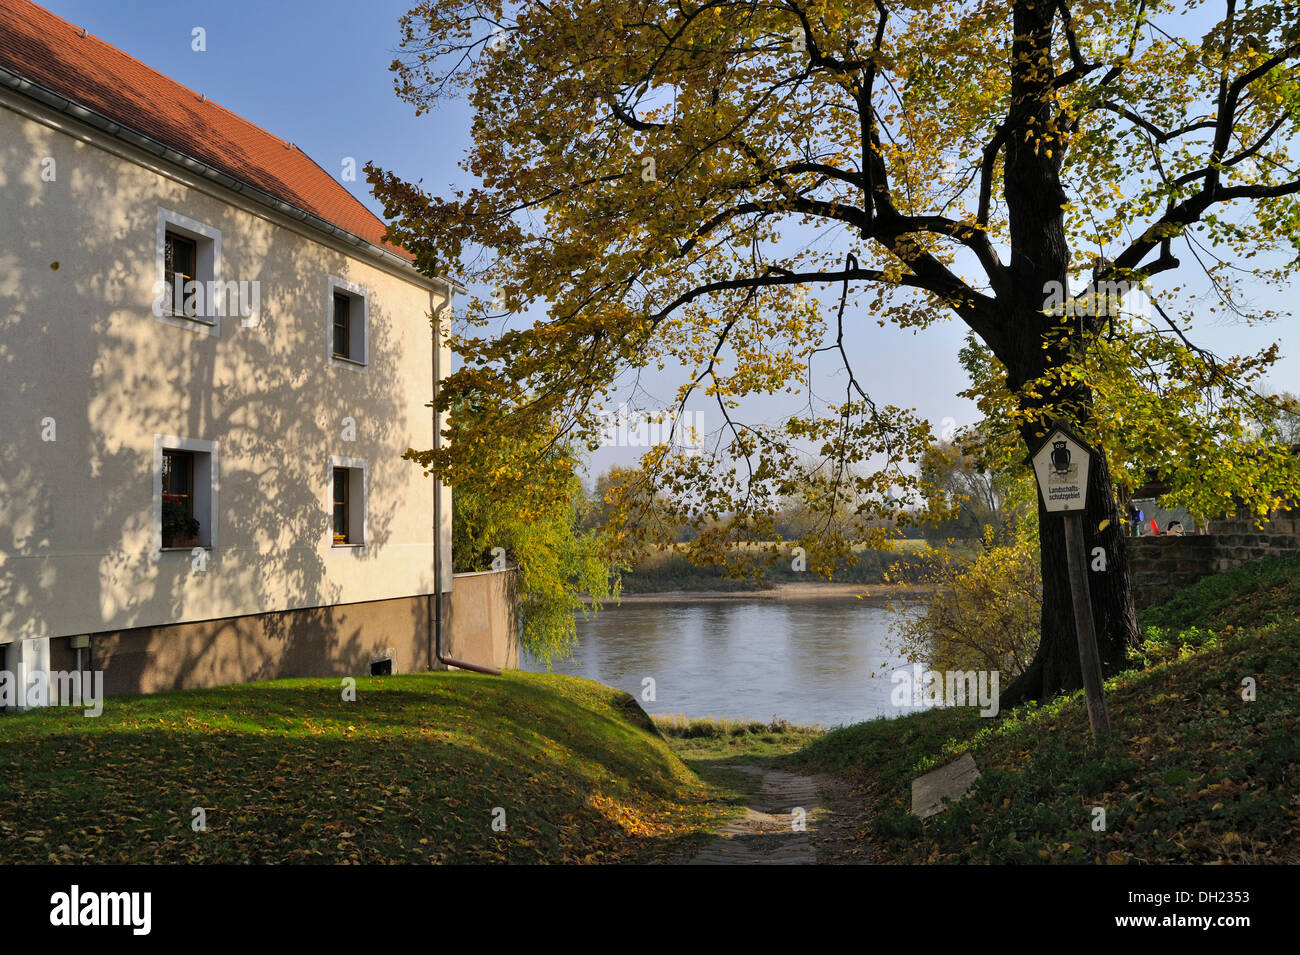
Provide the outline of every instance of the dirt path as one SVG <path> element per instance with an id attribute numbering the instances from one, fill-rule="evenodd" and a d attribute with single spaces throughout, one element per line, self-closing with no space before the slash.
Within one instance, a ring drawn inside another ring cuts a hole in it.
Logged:
<path id="1" fill-rule="evenodd" d="M 853 815 L 843 803 L 850 795 L 844 784 L 829 777 L 813 776 L 749 765 L 735 765 L 730 768 L 760 777 L 758 791 L 743 815 L 720 830 L 717 838 L 683 863 L 690 865 L 810 865 L 822 862 L 869 861 L 862 849 L 857 853 L 861 858 L 845 858 L 851 854 L 845 841 L 856 838 L 855 827 L 846 824 L 845 816 Z"/>

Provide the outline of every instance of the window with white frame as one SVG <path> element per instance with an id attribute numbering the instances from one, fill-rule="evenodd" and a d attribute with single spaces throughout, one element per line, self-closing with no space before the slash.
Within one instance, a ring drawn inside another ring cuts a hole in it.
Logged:
<path id="1" fill-rule="evenodd" d="M 328 284 L 328 355 L 331 363 L 364 371 L 369 361 L 369 291 L 365 288 L 335 276 L 330 276 Z"/>
<path id="2" fill-rule="evenodd" d="M 217 546 L 218 495 L 218 450 L 216 442 L 168 435 L 155 435 L 154 444 L 153 481 L 153 526 L 154 548 L 155 552 L 179 549 L 187 551 L 196 546 L 213 549 Z"/>
<path id="3" fill-rule="evenodd" d="M 368 542 L 368 499 L 367 462 L 359 459 L 330 456 L 328 476 L 331 542 L 334 547 L 364 547 Z"/>
<path id="4" fill-rule="evenodd" d="M 221 232 L 216 228 L 173 211 L 158 207 L 156 246 L 156 280 L 154 286 L 153 314 L 160 321 L 213 335 L 218 335 L 224 289 L 221 280 Z"/>

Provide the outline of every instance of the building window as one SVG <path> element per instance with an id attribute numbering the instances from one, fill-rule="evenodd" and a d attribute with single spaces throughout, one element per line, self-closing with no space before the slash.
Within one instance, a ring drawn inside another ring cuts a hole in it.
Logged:
<path id="1" fill-rule="evenodd" d="M 334 317 L 334 357 L 351 358 L 350 314 L 351 300 L 348 295 L 336 292 L 333 299 Z"/>
<path id="2" fill-rule="evenodd" d="M 171 436 L 156 435 L 154 462 L 154 550 L 187 549 L 194 547 L 215 548 L 217 512 L 217 442 Z"/>
<path id="3" fill-rule="evenodd" d="M 174 313 L 185 314 L 186 282 L 197 281 L 197 243 L 192 239 L 167 230 L 165 237 L 165 281 L 168 287 L 168 304 Z"/>
<path id="4" fill-rule="evenodd" d="M 352 543 L 349 538 L 349 493 L 350 473 L 349 469 L 336 467 L 333 471 L 333 540 L 335 544 L 343 544 Z"/>
<path id="5" fill-rule="evenodd" d="M 194 452 L 164 449 L 162 471 L 161 542 L 162 548 L 198 546 L 201 523 L 194 514 Z"/>
<path id="6" fill-rule="evenodd" d="M 187 517 L 193 517 L 193 463 L 194 457 L 192 452 L 171 450 L 164 449 L 162 480 L 164 500 L 181 505 Z"/>
<path id="7" fill-rule="evenodd" d="M 329 461 L 330 517 L 331 542 L 334 547 L 364 549 L 368 542 L 367 508 L 368 504 L 367 463 L 363 460 L 331 456 Z"/>
<path id="8" fill-rule="evenodd" d="M 368 289 L 331 275 L 328 282 L 329 298 L 329 339 L 328 356 L 332 364 L 365 373 L 369 360 L 369 294 Z"/>
<path id="9" fill-rule="evenodd" d="M 219 333 L 219 319 L 225 308 L 228 291 L 221 281 L 221 232 L 217 229 L 170 210 L 159 208 L 157 221 L 156 276 L 152 309 L 156 320 L 214 336 Z"/>

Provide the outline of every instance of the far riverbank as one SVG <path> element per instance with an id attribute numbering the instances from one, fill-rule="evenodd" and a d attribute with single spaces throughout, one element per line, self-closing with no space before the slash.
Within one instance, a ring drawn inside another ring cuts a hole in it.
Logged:
<path id="1" fill-rule="evenodd" d="M 658 592 L 623 594 L 619 599 L 618 604 L 678 603 L 687 602 L 763 600 L 781 601 L 867 600 L 918 598 L 927 597 L 933 592 L 933 586 L 926 584 L 909 585 L 901 584 L 873 584 L 822 582 L 779 583 L 767 588 L 751 590 L 673 590 Z"/>

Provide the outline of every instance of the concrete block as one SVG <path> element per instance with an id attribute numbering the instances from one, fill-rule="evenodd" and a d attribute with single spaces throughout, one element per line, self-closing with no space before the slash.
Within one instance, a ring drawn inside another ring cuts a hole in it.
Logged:
<path id="1" fill-rule="evenodd" d="M 968 791 L 980 774 L 972 756 L 968 752 L 955 761 L 915 779 L 912 784 L 912 813 L 921 818 L 926 818 L 944 810 L 942 801 L 945 797 L 956 801 Z"/>

